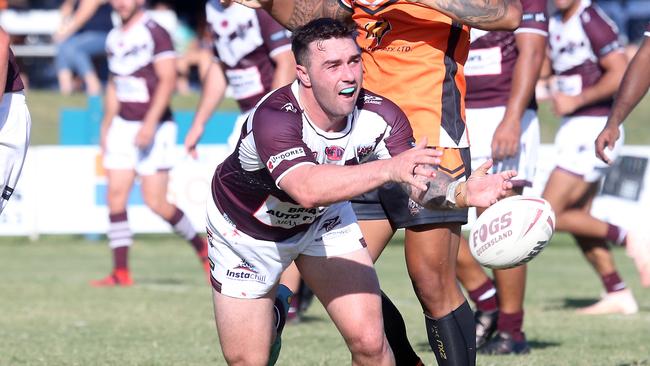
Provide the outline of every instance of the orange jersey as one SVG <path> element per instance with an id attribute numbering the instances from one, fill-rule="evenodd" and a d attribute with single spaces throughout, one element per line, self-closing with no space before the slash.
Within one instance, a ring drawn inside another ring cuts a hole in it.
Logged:
<path id="1" fill-rule="evenodd" d="M 444 14 L 433 9 L 403 0 L 340 0 L 343 6 L 354 12 L 352 16 L 359 31 L 357 42 L 363 51 L 364 87 L 393 101 L 402 108 L 409 118 L 417 141 L 427 136 L 429 145 L 448 147 L 469 147 L 465 121 L 464 102 L 466 87 L 463 69 L 469 50 L 469 28 L 459 24 Z"/>

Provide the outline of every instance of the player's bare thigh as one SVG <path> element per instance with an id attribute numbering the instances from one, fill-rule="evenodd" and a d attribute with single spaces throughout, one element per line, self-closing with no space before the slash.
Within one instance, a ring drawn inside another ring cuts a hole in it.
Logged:
<path id="1" fill-rule="evenodd" d="M 222 351 L 229 365 L 238 363 L 263 365 L 267 363 L 274 330 L 273 325 L 273 305 L 274 291 L 261 298 L 253 299 L 243 299 L 226 296 L 212 289 L 215 319 Z M 247 324 L 243 328 L 241 324 Z M 255 330 L 252 334 L 251 329 Z"/>
<path id="2" fill-rule="evenodd" d="M 350 347 L 374 348 L 376 352 L 385 352 L 383 324 L 381 312 L 381 303 L 379 285 L 370 255 L 366 249 L 364 248 L 345 254 L 332 257 L 321 257 L 301 255 L 296 259 L 296 263 L 304 279 L 323 305 Z"/>
<path id="3" fill-rule="evenodd" d="M 385 220 L 359 220 L 358 223 L 361 229 L 365 241 L 367 245 L 367 248 L 373 262 L 376 262 L 388 243 L 389 243 L 395 231 L 388 220 L 384 219 Z"/>
<path id="4" fill-rule="evenodd" d="M 545 187 L 542 195 L 551 205 L 556 213 L 559 214 L 569 208 L 580 207 L 584 204 L 584 198 L 586 193 L 590 191 L 592 184 L 584 181 L 582 177 L 562 169 L 556 168 L 551 173 Z"/>

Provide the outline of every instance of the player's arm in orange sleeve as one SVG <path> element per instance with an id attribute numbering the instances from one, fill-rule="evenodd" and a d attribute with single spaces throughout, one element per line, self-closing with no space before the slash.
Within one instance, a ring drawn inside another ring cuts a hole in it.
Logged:
<path id="1" fill-rule="evenodd" d="M 296 28 L 307 23 L 312 20 L 325 17 L 333 18 L 348 24 L 353 24 L 351 10 L 345 7 L 337 0 L 220 0 L 224 3 L 236 2 L 251 8 L 264 8 L 276 21 L 290 30 L 294 30 Z"/>

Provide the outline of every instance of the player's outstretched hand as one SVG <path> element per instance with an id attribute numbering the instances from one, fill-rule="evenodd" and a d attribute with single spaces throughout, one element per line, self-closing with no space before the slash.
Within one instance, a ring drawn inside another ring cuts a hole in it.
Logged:
<path id="1" fill-rule="evenodd" d="M 489 159 L 471 174 L 470 178 L 466 181 L 465 201 L 468 206 L 483 207 L 487 207 L 495 203 L 500 199 L 505 197 L 507 193 L 513 186 L 510 180 L 518 173 L 513 170 L 509 170 L 494 174 L 488 174 L 489 169 L 492 167 L 493 161 Z"/>
<path id="2" fill-rule="evenodd" d="M 614 147 L 616 142 L 620 136 L 620 132 L 618 126 L 610 126 L 608 123 L 600 133 L 595 141 L 595 145 L 596 153 L 597 157 L 603 161 L 608 164 L 613 163 L 605 149 L 609 149 L 610 152 Z"/>
<path id="3" fill-rule="evenodd" d="M 425 138 L 414 147 L 403 152 L 389 160 L 389 176 L 391 181 L 410 184 L 415 188 L 422 191 L 426 191 L 427 187 L 424 181 L 418 177 L 432 178 L 436 175 L 436 167 L 440 162 L 439 158 L 443 152 L 431 148 L 427 148 L 427 139 Z"/>
<path id="4" fill-rule="evenodd" d="M 199 141 L 204 131 L 204 126 L 199 124 L 193 124 L 187 134 L 185 138 L 184 144 L 186 152 L 194 159 L 198 159 L 198 154 L 196 148 Z"/>

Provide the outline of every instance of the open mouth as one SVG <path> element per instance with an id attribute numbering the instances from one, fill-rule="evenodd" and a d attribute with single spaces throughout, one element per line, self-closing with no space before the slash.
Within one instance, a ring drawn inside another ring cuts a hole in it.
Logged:
<path id="1" fill-rule="evenodd" d="M 340 95 L 347 97 L 352 97 L 355 91 L 356 91 L 356 87 L 347 87 L 349 88 L 345 88 L 340 91 L 339 94 Z"/>

